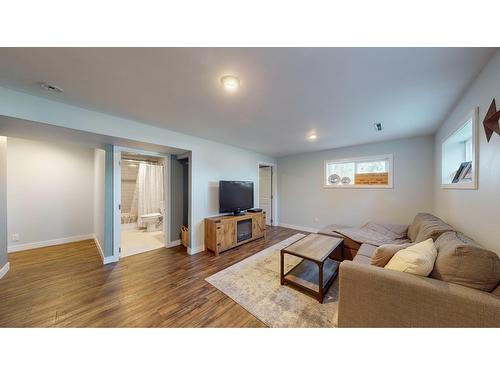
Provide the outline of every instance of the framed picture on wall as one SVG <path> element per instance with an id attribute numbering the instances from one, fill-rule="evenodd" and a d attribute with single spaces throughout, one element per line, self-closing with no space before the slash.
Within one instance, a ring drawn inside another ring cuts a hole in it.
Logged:
<path id="1" fill-rule="evenodd" d="M 472 162 L 470 161 L 466 161 L 468 162 L 462 162 L 460 165 L 460 166 L 456 172 L 454 177 L 452 181 L 452 183 L 457 183 L 462 180 L 464 179 L 464 178 L 470 170 Z"/>

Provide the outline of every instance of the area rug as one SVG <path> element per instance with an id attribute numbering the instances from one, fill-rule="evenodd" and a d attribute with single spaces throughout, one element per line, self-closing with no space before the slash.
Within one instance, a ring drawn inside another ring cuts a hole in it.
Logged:
<path id="1" fill-rule="evenodd" d="M 335 327 L 338 300 L 338 276 L 330 288 L 322 304 L 313 298 L 287 286 L 280 286 L 280 250 L 304 237 L 304 234 L 297 234 L 286 239 L 207 278 L 206 281 L 227 295 L 236 302 L 267 325 L 273 327 L 291 328 L 296 327 Z M 287 256 L 288 260 L 285 264 L 285 270 L 289 270 L 301 260 L 297 258 L 293 259 Z"/>

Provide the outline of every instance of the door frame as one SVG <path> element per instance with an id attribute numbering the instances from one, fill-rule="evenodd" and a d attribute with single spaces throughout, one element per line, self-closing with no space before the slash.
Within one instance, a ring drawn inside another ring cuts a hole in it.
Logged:
<path id="1" fill-rule="evenodd" d="M 190 228 L 193 228 L 192 223 L 191 201 L 192 197 L 192 151 L 190 150 L 182 154 L 176 155 L 172 155 L 178 160 L 183 159 L 187 159 L 188 167 L 188 172 L 187 170 L 188 178 L 188 182 L 187 191 L 188 195 L 187 200 L 188 205 L 187 209 L 188 213 L 188 229 L 189 227 L 188 236 L 188 241 L 186 250 L 189 255 L 193 255 L 200 251 L 204 249 L 204 245 L 203 245 L 196 249 L 191 247 L 193 234 L 195 232 Z M 181 239 L 172 242 L 172 246 L 178 245 L 181 243 Z"/>
<path id="2" fill-rule="evenodd" d="M 171 155 L 169 154 L 119 146 L 114 146 L 113 189 L 113 255 L 120 258 L 121 242 L 121 156 L 122 152 L 136 153 L 141 155 L 158 157 L 164 159 L 164 178 L 165 210 L 166 214 L 163 220 L 164 242 L 164 247 L 169 248 L 177 245 L 170 240 L 171 207 L 170 180 L 170 176 L 171 164 L 170 166 Z"/>
<path id="3" fill-rule="evenodd" d="M 256 197 L 260 206 L 260 173 L 259 171 L 261 166 L 267 167 L 271 167 L 271 185 L 272 183 L 271 192 L 272 196 L 271 201 L 272 211 L 271 226 L 279 226 L 278 213 L 278 191 L 277 170 L 277 166 L 275 163 L 263 162 L 257 162 L 257 176 Z"/>

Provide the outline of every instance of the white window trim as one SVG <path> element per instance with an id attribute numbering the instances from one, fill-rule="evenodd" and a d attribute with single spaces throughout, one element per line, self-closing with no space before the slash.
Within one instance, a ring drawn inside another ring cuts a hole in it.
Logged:
<path id="1" fill-rule="evenodd" d="M 441 142 L 441 172 L 440 170 L 441 186 L 442 189 L 457 189 L 474 190 L 478 189 L 479 143 L 478 135 L 479 121 L 479 108 L 476 107 L 466 115 L 461 122 L 459 122 L 445 138 Z M 442 183 L 443 179 L 443 154 L 444 152 L 443 147 L 444 143 L 467 123 L 472 117 L 472 158 L 473 178 L 471 183 Z"/>
<path id="2" fill-rule="evenodd" d="M 378 155 L 362 157 L 357 157 L 341 159 L 327 160 L 324 161 L 323 176 L 323 188 L 344 189 L 393 189 L 393 174 L 394 169 L 393 158 L 393 154 L 386 154 L 384 155 Z M 331 185 L 327 184 L 327 168 L 328 164 L 333 163 L 363 162 L 368 161 L 376 161 L 379 160 L 389 160 L 388 177 L 388 185 L 363 185 L 359 184 L 345 185 L 340 184 L 336 185 Z"/>

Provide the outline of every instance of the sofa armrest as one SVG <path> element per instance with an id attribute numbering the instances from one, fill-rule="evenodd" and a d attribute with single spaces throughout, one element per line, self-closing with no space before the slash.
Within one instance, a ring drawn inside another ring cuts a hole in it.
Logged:
<path id="1" fill-rule="evenodd" d="M 341 262 L 339 277 L 340 281 L 338 316 L 338 327 L 500 327 L 500 299 L 488 293 L 430 278 L 422 277 L 369 265 L 348 261 Z"/>

